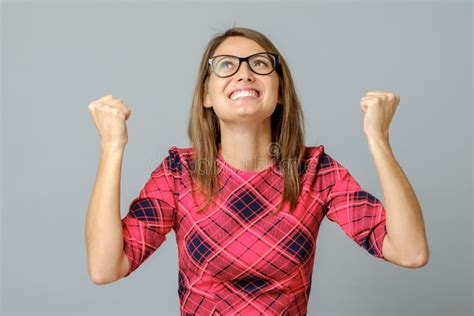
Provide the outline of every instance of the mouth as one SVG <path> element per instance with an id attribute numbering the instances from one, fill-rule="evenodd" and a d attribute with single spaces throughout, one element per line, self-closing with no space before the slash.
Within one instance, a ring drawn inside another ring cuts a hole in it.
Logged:
<path id="1" fill-rule="evenodd" d="M 259 98 L 261 94 L 258 90 L 254 89 L 243 89 L 241 90 L 236 90 L 232 92 L 227 96 L 231 101 L 248 100 L 255 100 Z"/>

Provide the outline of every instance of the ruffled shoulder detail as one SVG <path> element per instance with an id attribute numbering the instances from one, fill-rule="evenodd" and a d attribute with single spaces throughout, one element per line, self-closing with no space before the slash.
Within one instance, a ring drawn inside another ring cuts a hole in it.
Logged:
<path id="1" fill-rule="evenodd" d="M 324 145 L 320 145 L 318 146 L 307 146 L 305 147 L 305 151 L 300 167 L 300 172 L 301 174 L 305 174 L 308 170 L 313 170 L 311 171 L 315 172 L 318 166 L 320 161 L 325 155 L 325 150 Z"/>
<path id="2" fill-rule="evenodd" d="M 173 146 L 168 149 L 169 156 L 166 158 L 170 170 L 176 173 L 182 174 L 184 169 L 189 169 L 190 164 L 192 163 L 192 159 L 194 154 L 194 149 L 191 147 L 181 147 Z"/>
<path id="3" fill-rule="evenodd" d="M 307 160 L 318 161 L 320 157 L 321 157 L 325 150 L 324 145 L 320 145 L 318 146 L 306 146 L 305 149 L 305 154 L 304 156 Z"/>

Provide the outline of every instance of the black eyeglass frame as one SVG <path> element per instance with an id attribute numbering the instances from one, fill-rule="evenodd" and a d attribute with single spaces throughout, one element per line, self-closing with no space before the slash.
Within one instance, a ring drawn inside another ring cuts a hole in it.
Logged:
<path id="1" fill-rule="evenodd" d="M 208 63 L 209 63 L 213 72 L 217 77 L 222 78 L 226 78 L 232 76 L 236 73 L 237 73 L 240 68 L 241 64 L 245 61 L 248 65 L 252 72 L 259 75 L 270 75 L 276 69 L 279 64 L 279 55 L 275 53 L 267 52 L 260 52 L 248 56 L 246 57 L 241 57 L 230 55 L 217 55 L 212 57 L 208 59 Z M 213 60 L 218 57 L 230 57 L 237 58 L 239 61 L 238 67 L 236 69 L 232 74 L 225 76 L 219 76 L 214 69 Z M 274 57 L 274 61 L 272 65 L 272 69 L 269 73 L 265 74 L 261 74 L 256 72 L 252 67 L 249 62 L 249 59 L 253 57 L 254 56 L 259 55 L 262 54 L 268 54 Z"/>

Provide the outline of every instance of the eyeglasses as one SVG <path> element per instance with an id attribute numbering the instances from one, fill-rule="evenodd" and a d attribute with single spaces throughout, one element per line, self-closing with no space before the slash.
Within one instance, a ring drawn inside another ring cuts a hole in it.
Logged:
<path id="1" fill-rule="evenodd" d="M 217 76 L 223 78 L 228 77 L 234 75 L 238 71 L 240 67 L 242 62 L 246 61 L 250 67 L 251 71 L 257 74 L 262 75 L 268 75 L 274 70 L 276 66 L 279 62 L 278 54 L 266 52 L 261 53 L 257 53 L 246 57 L 240 57 L 229 55 L 219 55 L 209 58 L 208 63 L 210 64 L 213 71 Z"/>

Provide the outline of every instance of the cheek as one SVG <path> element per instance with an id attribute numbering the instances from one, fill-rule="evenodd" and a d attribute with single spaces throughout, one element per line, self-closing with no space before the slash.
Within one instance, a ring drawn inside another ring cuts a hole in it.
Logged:
<path id="1" fill-rule="evenodd" d="M 279 88 L 279 82 L 277 81 L 273 81 L 269 83 L 268 88 L 269 86 L 268 97 L 271 98 L 273 100 L 278 98 Z"/>
<path id="2" fill-rule="evenodd" d="M 211 97 L 215 100 L 218 100 L 227 99 L 226 95 L 225 94 L 225 89 L 226 85 L 222 83 L 215 83 L 209 88 L 211 89 L 210 92 Z"/>

